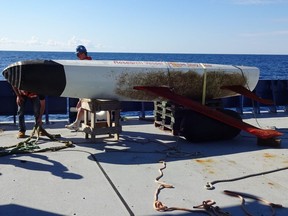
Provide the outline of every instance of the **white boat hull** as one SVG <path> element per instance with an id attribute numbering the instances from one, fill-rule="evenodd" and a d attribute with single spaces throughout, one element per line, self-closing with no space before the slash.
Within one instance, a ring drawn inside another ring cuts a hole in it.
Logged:
<path id="1" fill-rule="evenodd" d="M 222 86 L 233 85 L 241 85 L 250 90 L 254 89 L 259 79 L 259 69 L 255 67 L 212 64 L 191 63 L 177 62 L 159 62 L 137 61 L 106 61 L 94 60 L 90 61 L 70 60 L 55 60 L 51 61 L 35 60 L 18 62 L 13 64 L 4 69 L 3 74 L 6 79 L 13 85 L 21 89 L 30 91 L 41 94 L 64 97 L 81 98 L 115 99 L 125 101 L 139 101 L 154 100 L 158 97 L 139 91 L 133 89 L 134 86 L 167 86 L 171 88 L 178 94 L 197 100 L 202 98 L 204 90 L 206 99 L 222 98 L 225 97 L 236 96 L 235 92 L 221 89 Z"/>

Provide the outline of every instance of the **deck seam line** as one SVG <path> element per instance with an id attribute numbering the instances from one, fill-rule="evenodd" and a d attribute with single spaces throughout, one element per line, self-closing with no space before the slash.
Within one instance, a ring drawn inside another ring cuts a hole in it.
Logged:
<path id="1" fill-rule="evenodd" d="M 130 216 L 135 216 L 135 215 L 123 197 L 109 176 L 101 165 L 99 161 L 97 159 L 95 155 L 90 152 L 83 150 L 75 150 L 77 151 L 84 152 L 90 154 L 91 156 L 98 166 L 106 179 L 109 183 L 112 188 L 117 195 L 120 200 L 125 207 L 127 211 L 128 211 Z M 72 151 L 74 151 L 73 149 Z"/>

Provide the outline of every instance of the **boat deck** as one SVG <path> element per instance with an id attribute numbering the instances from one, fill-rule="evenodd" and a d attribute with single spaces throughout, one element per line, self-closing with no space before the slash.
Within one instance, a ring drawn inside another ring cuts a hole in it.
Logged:
<path id="1" fill-rule="evenodd" d="M 37 153 L 7 155 L 0 158 L 0 216 L 13 215 L 29 216 L 64 215 L 86 216 L 95 215 L 141 215 L 145 216 L 168 215 L 203 215 L 203 212 L 194 212 L 201 209 L 193 208 L 207 200 L 214 200 L 220 209 L 233 215 L 245 215 L 239 198 L 225 194 L 223 190 L 234 191 L 259 198 L 255 199 L 244 197 L 246 209 L 253 215 L 272 215 L 271 207 L 258 199 L 262 198 L 276 204 L 281 204 L 283 208 L 275 208 L 276 215 L 288 215 L 288 174 L 288 149 L 288 116 L 284 112 L 276 114 L 257 114 L 256 120 L 252 114 L 243 115 L 243 120 L 256 126 L 264 128 L 275 128 L 284 134 L 281 138 L 281 148 L 277 148 L 258 146 L 256 137 L 243 132 L 233 140 L 202 143 L 190 143 L 181 137 L 174 136 L 168 131 L 163 131 L 154 127 L 153 121 L 148 120 L 129 119 L 121 122 L 123 131 L 118 142 L 110 138 L 98 137 L 95 144 L 84 138 L 84 132 L 72 132 L 64 128 L 66 122 L 54 121 L 43 127 L 51 134 L 61 134 L 61 140 L 71 140 L 75 146 L 58 151 Z M 16 144 L 26 139 L 16 139 L 17 126 L 11 123 L 0 123 L 0 147 Z M 46 137 L 42 137 L 38 143 L 41 148 L 60 146 L 64 144 L 50 140 Z M 153 206 L 156 199 L 168 208 L 166 212 L 156 211 Z M 173 185 L 173 188 L 164 188 L 155 196 L 159 183 Z M 193 212 L 185 211 L 169 209 L 171 207 L 176 207 L 189 209 Z M 212 191 L 205 188 L 208 181 L 215 187 Z M 165 165 L 162 161 L 167 162 L 161 179 L 159 169 Z M 210 207 L 208 212 L 212 213 L 215 208 Z M 260 174 L 268 171 L 275 171 L 268 174 Z M 220 182 L 228 179 L 236 181 Z M 247 178 L 235 180 L 246 175 Z M 256 176 L 247 177 L 250 173 Z M 29 134 L 33 125 L 29 126 Z M 159 177 L 159 182 L 154 181 Z"/>

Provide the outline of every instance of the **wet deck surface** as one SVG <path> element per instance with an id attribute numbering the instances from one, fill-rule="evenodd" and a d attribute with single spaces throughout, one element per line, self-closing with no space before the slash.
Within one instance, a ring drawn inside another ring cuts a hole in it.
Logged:
<path id="1" fill-rule="evenodd" d="M 158 161 L 166 161 L 166 169 L 163 169 L 163 177 L 158 180 L 175 187 L 162 189 L 159 194 L 158 199 L 164 205 L 168 207 L 178 207 L 191 209 L 207 200 L 214 200 L 221 210 L 228 212 L 232 215 L 245 215 L 241 207 L 241 199 L 223 194 L 224 190 L 235 191 L 262 198 L 270 202 L 282 204 L 283 208 L 276 209 L 276 215 L 288 215 L 288 168 L 288 140 L 288 116 L 281 114 L 267 114 L 257 115 L 257 120 L 251 115 L 242 116 L 245 121 L 259 127 L 268 128 L 275 127 L 284 134 L 281 138 L 281 148 L 275 148 L 258 146 L 256 137 L 243 132 L 233 140 L 216 142 L 198 143 L 190 143 L 180 137 L 173 136 L 167 131 L 163 131 L 155 128 L 153 122 L 133 119 L 121 122 L 123 131 L 118 142 L 110 138 L 97 137 L 96 144 L 85 138 L 83 132 L 72 132 L 64 128 L 65 122 L 53 122 L 43 127 L 51 134 L 61 134 L 61 140 L 68 140 L 74 142 L 74 147 L 54 152 L 48 152 L 28 154 L 17 154 L 0 157 L 0 215 L 42 216 L 47 215 L 75 215 L 79 216 L 102 215 L 146 215 L 203 215 L 203 213 L 180 211 L 157 212 L 153 207 L 156 190 L 159 184 L 155 180 L 159 175 L 159 169 L 164 165 Z M 0 123 L 0 146 L 6 146 L 16 144 L 24 140 L 16 138 L 17 128 L 14 124 Z M 245 198 L 247 210 L 253 215 L 271 215 L 271 211 L 268 205 L 255 199 Z M 251 174 L 257 174 L 256 176 L 229 182 L 219 182 L 214 184 L 215 190 L 205 190 L 206 183 L 243 177 Z M 63 143 L 51 141 L 46 137 L 39 140 L 40 148 L 63 145 Z M 276 171 L 265 175 L 260 174 L 268 171 Z M 27 125 L 31 129 L 33 125 Z"/>

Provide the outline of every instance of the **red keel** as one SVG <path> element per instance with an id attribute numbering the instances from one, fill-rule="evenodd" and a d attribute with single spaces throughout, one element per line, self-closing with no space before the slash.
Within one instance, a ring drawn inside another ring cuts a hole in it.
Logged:
<path id="1" fill-rule="evenodd" d="M 234 118 L 218 111 L 210 108 L 192 100 L 183 96 L 177 94 L 173 92 L 167 87 L 159 87 L 139 86 L 135 86 L 134 89 L 146 91 L 157 95 L 158 96 L 165 98 L 183 106 L 191 109 L 197 112 L 224 123 L 233 127 L 235 127 L 245 131 L 258 137 L 262 139 L 268 139 L 277 137 L 283 135 L 283 134 L 275 130 L 266 130 L 258 128 L 242 121 Z"/>
<path id="2" fill-rule="evenodd" d="M 264 99 L 259 97 L 255 94 L 244 87 L 240 85 L 234 85 L 232 86 L 222 86 L 221 89 L 227 89 L 235 92 L 245 96 L 249 98 L 254 100 L 263 104 L 269 105 L 273 105 L 274 103 L 273 101 L 268 99 Z"/>

